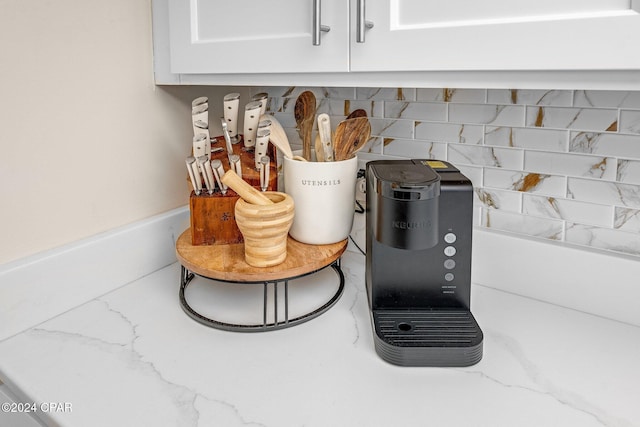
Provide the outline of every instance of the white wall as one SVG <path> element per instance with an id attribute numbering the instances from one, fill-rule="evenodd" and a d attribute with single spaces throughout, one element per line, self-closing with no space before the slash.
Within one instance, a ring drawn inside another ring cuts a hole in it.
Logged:
<path id="1" fill-rule="evenodd" d="M 30 0 L 4 0 L 0 17 L 0 264 L 70 242 L 186 204 L 188 199 L 183 160 L 188 154 L 191 140 L 190 101 L 197 96 L 206 95 L 219 100 L 230 88 L 189 88 L 155 87 L 153 79 L 151 18 L 151 0 L 59 0 L 51 2 Z M 221 110 L 211 116 L 222 115 Z"/>

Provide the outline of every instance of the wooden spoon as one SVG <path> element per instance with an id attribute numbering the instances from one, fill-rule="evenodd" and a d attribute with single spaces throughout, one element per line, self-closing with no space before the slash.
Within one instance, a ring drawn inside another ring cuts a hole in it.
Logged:
<path id="1" fill-rule="evenodd" d="M 311 160 L 311 147 L 312 139 L 311 135 L 316 111 L 316 99 L 314 94 L 310 91 L 304 91 L 297 98 L 294 111 L 295 118 L 303 145 L 302 157 L 307 160 Z"/>
<path id="2" fill-rule="evenodd" d="M 270 142 L 277 148 L 282 151 L 284 156 L 291 159 L 294 157 L 289 143 L 288 138 L 283 128 L 279 122 L 274 116 L 270 115 L 260 115 L 260 121 L 266 120 L 270 121 L 271 124 L 269 128 L 270 130 Z"/>
<path id="3" fill-rule="evenodd" d="M 334 136 L 334 146 L 335 160 L 338 161 L 349 159 L 366 144 L 370 137 L 371 131 L 371 127 L 367 117 L 359 117 L 345 120 L 339 123 Z"/>
<path id="4" fill-rule="evenodd" d="M 363 109 L 357 109 L 353 111 L 346 117 L 347 121 L 349 119 L 360 117 L 367 117 L 367 114 L 365 110 Z"/>

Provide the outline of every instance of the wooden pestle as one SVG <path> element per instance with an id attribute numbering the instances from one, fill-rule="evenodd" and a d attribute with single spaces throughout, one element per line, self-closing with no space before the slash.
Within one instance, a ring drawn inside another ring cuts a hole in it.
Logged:
<path id="1" fill-rule="evenodd" d="M 244 200 L 248 203 L 258 205 L 270 205 L 274 203 L 269 198 L 242 179 L 232 170 L 227 170 L 221 179 L 224 184 L 233 190 Z"/>

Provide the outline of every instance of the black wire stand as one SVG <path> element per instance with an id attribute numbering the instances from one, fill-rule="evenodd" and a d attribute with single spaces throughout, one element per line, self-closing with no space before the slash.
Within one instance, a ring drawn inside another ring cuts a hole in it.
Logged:
<path id="1" fill-rule="evenodd" d="M 196 275 L 182 265 L 181 270 L 179 298 L 182 308 L 191 318 L 204 325 L 218 329 L 237 332 L 261 332 L 281 329 L 294 326 L 303 323 L 321 315 L 335 305 L 340 298 L 344 290 L 345 278 L 340 266 L 340 257 L 330 264 L 320 269 L 296 276 L 270 281 L 234 281 L 214 279 L 201 275 L 197 276 L 221 282 L 251 284 L 262 284 L 264 289 L 263 296 L 263 322 L 259 324 L 237 324 L 224 322 L 207 317 L 194 310 L 189 304 L 185 296 L 186 289 Z M 330 266 L 337 275 L 339 282 L 337 290 L 327 302 L 312 311 L 289 320 L 289 281 L 313 274 Z M 284 316 L 280 319 L 278 307 L 278 289 L 282 282 L 284 289 Z M 273 288 L 273 302 L 274 308 L 273 319 L 268 319 L 268 296 L 270 287 Z"/>

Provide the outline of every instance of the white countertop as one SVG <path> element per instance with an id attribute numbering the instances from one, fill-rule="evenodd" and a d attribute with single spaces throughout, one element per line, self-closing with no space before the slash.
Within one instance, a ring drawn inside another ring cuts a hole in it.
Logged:
<path id="1" fill-rule="evenodd" d="M 472 310 L 484 333 L 484 357 L 477 365 L 465 368 L 411 368 L 392 366 L 378 357 L 374 350 L 364 283 L 364 255 L 347 251 L 341 260 L 346 279 L 345 293 L 334 307 L 316 319 L 288 329 L 259 333 L 235 333 L 213 329 L 195 322 L 182 311 L 178 299 L 180 268 L 177 262 L 0 342 L 0 376 L 11 389 L 20 391 L 25 401 L 71 404 L 71 409 L 43 414 L 62 426 L 309 426 L 570 426 L 640 426 L 640 365 L 640 328 L 481 286 L 472 287 Z M 198 278 L 187 296 L 195 306 L 209 306 L 211 283 Z M 315 287 L 329 289 L 334 278 L 329 268 L 317 275 Z M 218 301 L 229 307 L 228 294 L 220 294 Z M 310 285 L 292 283 L 292 306 L 296 288 Z M 231 308 L 224 316 L 235 316 Z"/>

